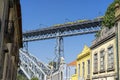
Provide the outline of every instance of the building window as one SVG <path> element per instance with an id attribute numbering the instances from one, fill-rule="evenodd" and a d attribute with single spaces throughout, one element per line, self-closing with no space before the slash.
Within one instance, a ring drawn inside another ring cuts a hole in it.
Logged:
<path id="1" fill-rule="evenodd" d="M 105 69 L 105 51 L 103 50 L 101 51 L 100 52 L 100 71 L 104 71 Z"/>
<path id="2" fill-rule="evenodd" d="M 75 75 L 76 73 L 76 67 L 75 69 Z"/>
<path id="3" fill-rule="evenodd" d="M 84 67 L 84 62 L 82 62 L 82 73 L 83 75 L 82 76 L 84 77 L 85 70 Z"/>
<path id="4" fill-rule="evenodd" d="M 78 77 L 80 77 L 80 64 L 78 64 Z"/>
<path id="5" fill-rule="evenodd" d="M 90 60 L 86 61 L 88 62 L 88 74 L 90 74 Z"/>
<path id="6" fill-rule="evenodd" d="M 61 72 L 61 80 L 63 80 L 63 72 Z"/>
<path id="7" fill-rule="evenodd" d="M 108 48 L 108 69 L 113 69 L 114 67 L 113 68 L 114 64 L 114 55 L 113 50 L 113 46 L 112 46 Z"/>
<path id="8" fill-rule="evenodd" d="M 94 70 L 94 73 L 97 73 L 98 71 L 98 57 L 97 53 L 95 54 L 94 55 L 94 68 L 93 66 Z"/>

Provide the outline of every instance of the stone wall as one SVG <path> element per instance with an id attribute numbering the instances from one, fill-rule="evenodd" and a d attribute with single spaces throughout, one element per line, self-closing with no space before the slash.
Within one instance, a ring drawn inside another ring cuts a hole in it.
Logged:
<path id="1" fill-rule="evenodd" d="M 18 0 L 0 0 L 0 23 L 1 21 L 0 28 L 1 28 L 0 31 L 0 37 L 1 35 L 0 40 L 0 80 L 16 80 L 17 73 L 17 69 L 19 65 L 18 66 L 19 62 L 19 48 L 23 47 L 22 46 L 22 37 L 21 18 L 20 1 Z"/>

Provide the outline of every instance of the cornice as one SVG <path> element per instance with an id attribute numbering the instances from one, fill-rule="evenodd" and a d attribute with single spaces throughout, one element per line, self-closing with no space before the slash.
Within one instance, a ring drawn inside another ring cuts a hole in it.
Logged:
<path id="1" fill-rule="evenodd" d="M 104 43 L 105 42 L 106 42 L 112 38 L 115 37 L 115 33 L 113 33 L 113 34 L 108 36 L 97 43 L 91 46 L 90 48 L 92 49 Z"/>
<path id="2" fill-rule="evenodd" d="M 116 33 L 116 27 L 111 28 L 113 29 L 106 30 L 108 31 L 101 36 L 97 38 L 92 42 L 92 46 L 90 48 L 92 49 L 100 45 L 101 44 L 102 44 L 107 41 L 114 37 L 115 37 Z"/>

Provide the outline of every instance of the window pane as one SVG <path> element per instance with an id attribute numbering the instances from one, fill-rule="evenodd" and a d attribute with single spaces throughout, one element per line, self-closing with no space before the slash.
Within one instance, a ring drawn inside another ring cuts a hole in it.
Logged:
<path id="1" fill-rule="evenodd" d="M 88 74 L 90 74 L 90 60 L 88 60 Z"/>
<path id="2" fill-rule="evenodd" d="M 98 53 L 94 54 L 94 71 L 96 72 L 98 68 L 98 61 L 97 54 Z"/>
<path id="3" fill-rule="evenodd" d="M 114 68 L 112 67 L 113 65 L 114 61 L 113 48 L 114 47 L 109 47 L 108 50 L 108 68 Z"/>
<path id="4" fill-rule="evenodd" d="M 104 70 L 104 60 L 105 54 L 104 56 L 105 53 L 103 49 L 101 52 L 100 50 L 100 57 L 101 55 L 100 60 L 100 70 Z"/>

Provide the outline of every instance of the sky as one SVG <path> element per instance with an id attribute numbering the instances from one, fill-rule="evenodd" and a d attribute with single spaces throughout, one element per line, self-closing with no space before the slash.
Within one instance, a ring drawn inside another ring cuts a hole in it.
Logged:
<path id="1" fill-rule="evenodd" d="M 84 19 L 93 19 L 99 16 L 103 16 L 104 15 L 106 10 L 109 5 L 109 4 L 113 2 L 113 0 L 21 0 L 22 18 L 22 26 L 23 32 L 31 30 L 44 28 L 49 27 L 56 24 L 62 24 L 66 22 L 74 21 Z M 91 46 L 93 40 L 95 39 L 94 34 L 86 34 L 84 35 L 75 36 L 69 37 L 65 37 L 64 40 L 64 48 L 65 62 L 68 63 L 75 60 L 77 56 L 82 50 L 84 46 L 84 45 Z M 47 39 L 49 40 L 45 40 L 30 42 L 28 44 L 28 49 L 31 54 L 35 56 L 40 60 L 47 63 L 52 60 L 55 56 L 54 52 L 55 54 L 56 39 Z"/>

